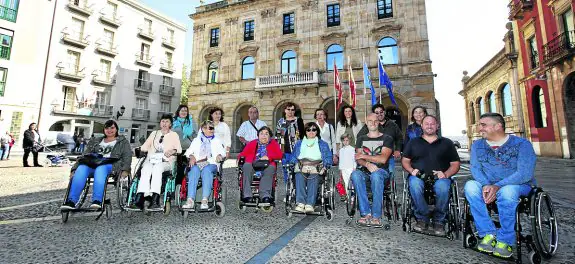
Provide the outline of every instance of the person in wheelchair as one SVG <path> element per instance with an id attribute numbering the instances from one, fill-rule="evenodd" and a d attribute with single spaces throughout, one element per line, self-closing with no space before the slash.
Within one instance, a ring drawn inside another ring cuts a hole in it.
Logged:
<path id="1" fill-rule="evenodd" d="M 254 203 L 251 186 L 255 171 L 260 170 L 262 174 L 260 179 L 259 190 L 261 200 L 260 201 L 261 203 L 266 204 L 273 203 L 272 198 L 272 193 L 273 176 L 276 170 L 277 166 L 276 160 L 280 160 L 283 154 L 280 145 L 276 140 L 271 138 L 272 132 L 270 128 L 265 126 L 258 130 L 258 140 L 254 140 L 248 143 L 246 146 L 238 156 L 238 158 L 245 157 L 245 162 L 242 167 L 244 173 L 243 178 L 243 197 L 242 201 L 245 203 Z"/>
<path id="2" fill-rule="evenodd" d="M 516 220 L 516 209 L 522 196 L 527 196 L 536 184 L 534 176 L 536 157 L 532 144 L 526 139 L 505 133 L 505 120 L 499 113 L 487 113 L 480 116 L 479 122 L 482 139 L 477 140 L 472 144 L 470 165 L 473 179 L 466 183 L 464 189 L 466 198 L 470 206 L 471 212 L 480 240 L 477 249 L 482 252 L 489 253 L 502 258 L 508 258 L 512 256 L 516 240 L 515 226 Z M 486 205 L 494 202 L 497 206 L 501 228 L 497 229 L 490 217 Z"/>
<path id="3" fill-rule="evenodd" d="M 152 132 L 141 147 L 141 152 L 148 152 L 141 170 L 140 180 L 138 184 L 135 206 L 142 209 L 146 200 L 149 209 L 156 209 L 160 207 L 160 197 L 162 185 L 162 177 L 163 172 L 172 170 L 175 163 L 177 154 L 182 152 L 179 135 L 171 130 L 173 118 L 170 114 L 165 114 L 161 117 L 160 124 L 160 130 Z"/>
<path id="4" fill-rule="evenodd" d="M 315 211 L 314 206 L 315 206 L 318 191 L 319 175 L 324 173 L 327 168 L 332 165 L 332 153 L 328 144 L 324 141 L 320 139 L 319 132 L 319 126 L 314 122 L 310 122 L 304 125 L 305 135 L 303 139 L 297 141 L 294 146 L 292 154 L 288 163 L 295 165 L 296 201 L 295 211 L 303 213 L 311 213 Z M 318 171 L 319 164 L 323 167 Z"/>
<path id="5" fill-rule="evenodd" d="M 360 168 L 352 172 L 351 179 L 356 191 L 361 218 L 357 220 L 357 225 L 366 226 L 383 227 L 381 220 L 385 180 L 389 179 L 388 163 L 394 147 L 394 142 L 393 138 L 378 131 L 378 114 L 372 113 L 366 117 L 366 122 L 368 129 L 368 133 L 357 138 L 355 159 Z M 371 181 L 371 190 L 373 193 L 373 201 L 371 207 L 368 198 L 368 194 L 366 188 L 366 177 L 369 177 Z"/>
<path id="6" fill-rule="evenodd" d="M 422 119 L 422 126 L 423 134 L 419 137 L 412 138 L 404 148 L 402 163 L 403 168 L 409 173 L 409 190 L 412 198 L 416 223 L 413 229 L 419 232 L 427 232 L 430 225 L 430 221 L 428 204 L 424 196 L 425 182 L 429 180 L 433 181 L 433 190 L 435 194 L 435 209 L 433 215 L 433 227 L 431 233 L 438 236 L 445 236 L 444 226 L 449 204 L 449 193 L 451 185 L 450 177 L 454 175 L 459 171 L 460 165 L 460 161 L 459 156 L 453 142 L 449 139 L 438 136 L 437 132 L 439 125 L 435 116 L 428 115 Z"/>
<path id="7" fill-rule="evenodd" d="M 95 153 L 103 156 L 103 158 L 113 160 L 113 163 L 107 163 L 94 167 L 94 165 L 84 164 L 77 162 L 73 165 L 70 175 L 72 181 L 67 201 L 61 206 L 61 210 L 70 210 L 74 209 L 86 184 L 88 177 L 93 175 L 94 179 L 92 201 L 90 208 L 99 210 L 102 206 L 104 191 L 108 175 L 112 173 L 122 177 L 126 177 L 130 174 L 132 157 L 132 153 L 129 142 L 125 137 L 118 134 L 118 126 L 116 122 L 112 120 L 107 120 L 104 125 L 104 136 L 91 139 L 85 149 L 83 154 L 91 154 Z"/>
<path id="8" fill-rule="evenodd" d="M 201 125 L 201 130 L 197 137 L 192 142 L 185 155 L 189 160 L 189 165 L 190 169 L 188 173 L 188 196 L 186 203 L 181 207 L 184 209 L 193 209 L 195 204 L 194 199 L 196 195 L 197 188 L 200 176 L 202 180 L 202 197 L 200 209 L 204 210 L 209 209 L 208 203 L 208 199 L 212 191 L 213 183 L 213 178 L 218 169 L 218 163 L 222 161 L 226 155 L 226 150 L 223 142 L 216 138 L 214 134 L 215 126 L 213 121 L 205 120 Z"/>

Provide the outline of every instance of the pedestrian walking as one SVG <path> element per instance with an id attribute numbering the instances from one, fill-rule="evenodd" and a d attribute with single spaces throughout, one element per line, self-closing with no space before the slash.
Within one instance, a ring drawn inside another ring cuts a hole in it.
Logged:
<path id="1" fill-rule="evenodd" d="M 28 165 L 28 158 L 31 151 L 33 155 L 33 167 L 42 167 L 38 162 L 38 152 L 42 149 L 41 142 L 41 138 L 38 132 L 37 133 L 36 123 L 32 123 L 29 125 L 29 129 L 24 132 L 23 149 L 24 147 L 23 166 L 26 167 L 32 167 Z"/>
<path id="2" fill-rule="evenodd" d="M 8 151 L 8 155 L 7 153 L 6 159 L 9 160 L 9 154 L 10 156 L 11 149 L 15 143 L 15 140 L 13 134 L 9 134 L 10 138 L 9 146 Z"/>
<path id="3" fill-rule="evenodd" d="M 0 138 L 0 160 L 4 160 L 7 155 L 9 149 L 9 145 L 10 139 L 9 132 L 5 132 L 5 134 L 1 135 Z"/>

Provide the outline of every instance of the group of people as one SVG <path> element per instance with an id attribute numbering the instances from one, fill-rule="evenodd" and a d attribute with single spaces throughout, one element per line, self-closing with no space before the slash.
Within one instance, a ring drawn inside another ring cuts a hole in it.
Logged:
<path id="1" fill-rule="evenodd" d="M 15 142 L 14 136 L 7 131 L 6 131 L 4 135 L 0 135 L 0 160 L 8 160 L 12 148 Z"/>
<path id="2" fill-rule="evenodd" d="M 271 203 L 273 178 L 279 163 L 295 165 L 296 211 L 305 213 L 314 211 L 316 201 L 320 171 L 303 172 L 302 166 L 328 168 L 337 163 L 342 183 L 347 189 L 352 183 L 357 193 L 360 216 L 357 225 L 376 227 L 382 227 L 382 206 L 386 181 L 393 177 L 395 160 L 400 161 L 403 169 L 407 172 L 416 223 L 413 229 L 443 236 L 449 202 L 450 178 L 459 172 L 460 160 L 454 142 L 438 135 L 439 121 L 434 115 L 428 115 L 426 107 L 418 106 L 411 110 L 411 122 L 404 134 L 396 123 L 385 116 L 385 106 L 377 103 L 362 123 L 357 117 L 354 108 L 346 106 L 341 107 L 335 127 L 327 122 L 328 116 L 324 109 L 316 109 L 313 122 L 306 122 L 295 114 L 296 106 L 289 102 L 285 107 L 283 117 L 277 122 L 275 132 L 260 119 L 258 109 L 254 106 L 248 109 L 249 119 L 242 123 L 235 136 L 245 145 L 238 157 L 245 157 L 242 199 L 247 203 L 254 201 L 250 187 L 256 170 L 261 171 L 260 186 L 260 203 Z M 465 183 L 465 192 L 481 240 L 477 249 L 503 257 L 510 257 L 515 243 L 514 214 L 520 196 L 527 195 L 535 183 L 534 176 L 535 156 L 531 142 L 505 133 L 505 119 L 498 113 L 487 113 L 480 117 L 480 132 L 483 138 L 475 141 L 471 149 L 471 171 L 474 179 Z M 135 207 L 158 207 L 162 183 L 162 173 L 173 169 L 177 171 L 179 182 L 184 176 L 183 169 L 188 168 L 188 199 L 182 208 L 191 208 L 195 205 L 197 183 L 202 180 L 201 209 L 207 209 L 214 175 L 220 163 L 229 156 L 231 144 L 230 128 L 224 121 L 224 111 L 220 108 L 211 109 L 208 120 L 200 123 L 199 131 L 195 131 L 187 105 L 180 105 L 174 115 L 162 115 L 159 130 L 152 132 L 140 149 L 148 153 L 142 168 Z M 72 183 L 68 200 L 61 209 L 74 209 L 89 174 L 94 176 L 94 193 L 91 208 L 101 208 L 105 179 L 111 172 L 126 178 L 130 173 L 132 151 L 126 139 L 119 134 L 117 123 L 111 120 L 106 122 L 103 137 L 92 138 L 83 153 L 97 153 L 112 160 L 95 167 L 76 163 L 71 171 Z M 430 213 L 424 194 L 424 180 L 432 178 L 436 209 Z M 500 207 L 501 228 L 497 229 L 489 218 L 486 205 L 493 202 Z M 369 201 L 366 183 L 369 177 L 371 184 L 372 202 Z M 288 181 L 288 172 L 284 170 L 284 180 Z"/>

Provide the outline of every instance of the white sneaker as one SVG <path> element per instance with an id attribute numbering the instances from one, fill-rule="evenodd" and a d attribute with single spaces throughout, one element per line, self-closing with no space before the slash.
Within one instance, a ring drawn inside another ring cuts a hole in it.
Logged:
<path id="1" fill-rule="evenodd" d="M 193 208 L 195 203 L 194 204 L 194 200 L 190 198 L 188 198 L 186 202 L 182 207 L 184 209 L 191 209 Z"/>
<path id="2" fill-rule="evenodd" d="M 208 200 L 207 199 L 203 199 L 201 202 L 201 204 L 200 209 L 205 210 L 209 209 L 208 202 Z"/>
<path id="3" fill-rule="evenodd" d="M 305 205 L 301 203 L 298 203 L 294 210 L 300 212 L 304 213 L 305 211 Z"/>
<path id="4" fill-rule="evenodd" d="M 308 213 L 312 213 L 316 210 L 314 210 L 314 206 L 310 205 L 305 205 L 305 212 Z"/>

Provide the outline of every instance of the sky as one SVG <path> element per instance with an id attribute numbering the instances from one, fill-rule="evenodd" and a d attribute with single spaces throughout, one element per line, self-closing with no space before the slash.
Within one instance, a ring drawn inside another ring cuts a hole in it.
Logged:
<path id="1" fill-rule="evenodd" d="M 438 75 L 434 80 L 436 98 L 440 102 L 441 120 L 441 127 L 444 136 L 462 136 L 462 130 L 466 129 L 464 99 L 458 93 L 462 88 L 461 80 L 463 76 L 462 71 L 467 70 L 471 76 L 495 55 L 504 45 L 503 38 L 506 32 L 505 26 L 508 21 L 508 14 L 507 1 L 495 0 L 472 1 L 466 0 L 426 0 L 428 34 L 433 72 Z M 192 58 L 193 22 L 187 15 L 195 12 L 195 7 L 199 6 L 199 0 L 139 0 L 144 4 L 161 13 L 176 20 L 187 27 L 184 57 L 185 64 L 189 66 Z M 215 2 L 218 0 L 205 0 L 206 4 Z"/>

